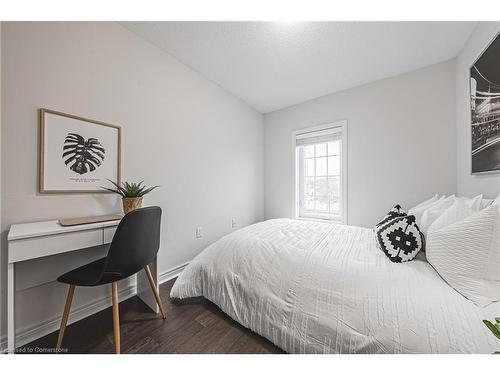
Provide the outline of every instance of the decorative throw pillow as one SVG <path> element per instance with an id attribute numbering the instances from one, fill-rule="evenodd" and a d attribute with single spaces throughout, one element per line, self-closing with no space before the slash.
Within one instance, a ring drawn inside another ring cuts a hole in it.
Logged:
<path id="1" fill-rule="evenodd" d="M 376 224 L 375 229 L 375 230 L 386 223 L 395 218 L 398 217 L 406 216 L 406 213 L 404 213 L 400 205 L 398 204 L 392 208 L 380 222 Z"/>
<path id="2" fill-rule="evenodd" d="M 500 299 L 500 220 L 498 207 L 492 206 L 467 216 L 467 211 L 460 207 L 452 206 L 447 213 L 448 217 L 443 216 L 434 223 L 428 233 L 426 254 L 428 261 L 445 281 L 457 291 L 470 300 L 482 307 Z M 445 227 L 440 226 L 440 220 L 453 222 Z M 458 221 L 454 221 L 464 215 L 466 217 Z"/>
<path id="3" fill-rule="evenodd" d="M 415 221 L 415 217 L 413 215 L 396 217 L 382 225 L 376 228 L 376 237 L 378 245 L 381 249 L 392 262 L 400 263 L 412 260 L 424 246 L 424 236 L 420 231 Z"/>

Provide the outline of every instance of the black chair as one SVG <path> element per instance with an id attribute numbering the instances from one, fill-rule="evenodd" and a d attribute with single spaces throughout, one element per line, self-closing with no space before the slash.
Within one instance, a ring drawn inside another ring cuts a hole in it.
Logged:
<path id="1" fill-rule="evenodd" d="M 82 286 L 89 287 L 112 283 L 113 319 L 115 346 L 116 353 L 120 354 L 120 338 L 118 288 L 116 282 L 133 275 L 142 269 L 146 272 L 150 285 L 163 318 L 166 318 L 159 294 L 148 265 L 154 260 L 159 249 L 160 235 L 161 207 L 147 207 L 132 211 L 124 216 L 118 226 L 111 243 L 106 257 L 75 269 L 60 276 L 57 281 L 70 285 L 62 318 L 56 349 L 61 347 L 73 297 L 75 286 Z"/>

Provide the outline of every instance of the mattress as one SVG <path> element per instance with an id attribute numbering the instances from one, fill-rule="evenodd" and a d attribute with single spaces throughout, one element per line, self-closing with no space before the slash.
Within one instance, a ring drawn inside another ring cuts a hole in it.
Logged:
<path id="1" fill-rule="evenodd" d="M 289 219 L 275 219 L 258 223 L 229 234 L 211 245 L 193 259 L 176 281 L 171 291 L 170 297 L 180 299 L 202 296 L 216 304 L 227 314 L 239 323 L 271 341 L 277 346 L 290 353 L 491 353 L 500 349 L 500 344 L 481 321 L 500 316 L 499 301 L 481 309 L 450 287 L 426 261 L 424 254 L 419 254 L 415 260 L 405 263 L 393 263 L 377 248 L 373 231 L 367 228 Z"/>

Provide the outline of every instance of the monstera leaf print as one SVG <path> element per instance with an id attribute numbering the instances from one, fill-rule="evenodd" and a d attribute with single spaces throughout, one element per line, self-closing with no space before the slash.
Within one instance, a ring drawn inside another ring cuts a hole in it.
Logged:
<path id="1" fill-rule="evenodd" d="M 74 133 L 68 133 L 65 139 L 63 149 L 63 153 L 62 157 L 66 165 L 73 171 L 81 175 L 94 170 L 101 165 L 104 159 L 105 150 L 98 140 L 95 138 L 90 138 L 86 140 L 81 135 Z"/>

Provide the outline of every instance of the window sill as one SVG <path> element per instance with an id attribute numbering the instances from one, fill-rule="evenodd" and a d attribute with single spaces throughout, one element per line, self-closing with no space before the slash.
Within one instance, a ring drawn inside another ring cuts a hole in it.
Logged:
<path id="1" fill-rule="evenodd" d="M 333 224 L 345 224 L 339 219 L 326 219 L 310 217 L 295 217 L 294 219 L 298 220 L 307 221 L 312 221 L 324 223 Z"/>

